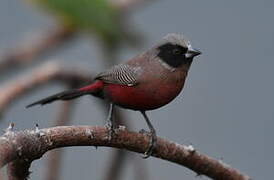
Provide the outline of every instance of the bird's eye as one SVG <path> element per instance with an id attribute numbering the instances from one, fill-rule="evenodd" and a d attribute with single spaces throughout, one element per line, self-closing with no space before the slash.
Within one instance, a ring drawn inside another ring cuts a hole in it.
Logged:
<path id="1" fill-rule="evenodd" d="M 181 50 L 177 48 L 173 49 L 172 53 L 175 55 L 177 55 L 181 54 Z"/>

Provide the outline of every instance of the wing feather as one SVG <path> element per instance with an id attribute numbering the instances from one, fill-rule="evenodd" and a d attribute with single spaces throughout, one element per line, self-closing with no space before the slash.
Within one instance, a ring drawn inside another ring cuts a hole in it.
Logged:
<path id="1" fill-rule="evenodd" d="M 120 84 L 122 85 L 133 86 L 138 84 L 137 80 L 138 72 L 137 72 L 140 68 L 129 66 L 131 65 L 125 64 L 121 64 L 119 65 L 113 66 L 112 68 L 108 70 L 97 75 L 95 79 L 98 79 L 108 83 Z"/>

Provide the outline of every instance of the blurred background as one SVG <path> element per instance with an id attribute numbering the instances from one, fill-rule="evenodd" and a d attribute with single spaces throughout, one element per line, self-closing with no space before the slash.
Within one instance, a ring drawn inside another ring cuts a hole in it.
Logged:
<path id="1" fill-rule="evenodd" d="M 159 136 L 186 145 L 192 144 L 198 151 L 221 160 L 255 179 L 273 179 L 274 125 L 274 70 L 274 27 L 273 23 L 274 11 L 274 2 L 270 0 L 221 1 L 213 0 L 204 1 L 190 0 L 152 0 L 138 5 L 116 16 L 115 11 L 106 5 L 98 5 L 98 14 L 106 18 L 106 23 L 102 25 L 94 20 L 93 26 L 98 27 L 89 32 L 84 21 L 78 24 L 70 23 L 67 17 L 54 16 L 56 10 L 47 12 L 48 5 L 35 5 L 35 0 L 28 2 L 21 0 L 0 0 L 0 54 L 4 56 L 8 52 L 24 46 L 24 44 L 44 34 L 40 32 L 54 30 L 62 23 L 73 31 L 79 27 L 81 32 L 74 35 L 72 39 L 63 44 L 58 48 L 53 48 L 45 55 L 37 57 L 35 62 L 0 75 L 0 87 L 10 82 L 16 80 L 48 60 L 57 61 L 65 66 L 87 70 L 92 74 L 96 74 L 112 64 L 123 62 L 150 47 L 168 33 L 173 32 L 182 32 L 192 43 L 193 47 L 201 50 L 203 54 L 195 59 L 190 71 L 183 93 L 168 105 L 162 108 L 148 113 Z M 45 128 L 53 125 L 61 103 L 57 102 L 47 106 L 25 109 L 25 105 L 33 101 L 65 89 L 60 83 L 53 83 L 33 91 L 12 104 L 5 112 L 0 123 L 0 129 L 6 128 L 10 122 L 14 122 L 17 130 L 33 128 L 37 122 L 40 128 Z M 99 147 L 96 151 L 94 147 L 71 147 L 64 150 L 60 175 L 60 179 L 104 179 L 111 157 L 112 148 Z M 119 179 L 186 179 L 190 180 L 199 179 L 209 179 L 205 177 L 196 177 L 195 173 L 183 167 L 152 157 L 143 161 L 140 154 L 129 153 L 132 158 L 125 159 L 122 173 Z M 70 125 L 103 125 L 107 115 L 106 111 L 97 105 L 102 101 L 92 97 L 84 97 L 75 101 Z M 43 158 L 34 162 L 31 168 L 31 179 L 45 179 L 48 152 Z M 132 130 L 136 131 L 147 127 L 140 113 L 127 110 L 123 110 Z M 120 42 L 122 29 L 129 33 L 129 40 L 134 43 Z M 115 18 L 109 20 L 108 15 Z M 92 3 L 101 3 L 94 0 Z M 130 32 L 134 32 L 131 38 Z M 135 41 L 141 39 L 141 42 Z"/>

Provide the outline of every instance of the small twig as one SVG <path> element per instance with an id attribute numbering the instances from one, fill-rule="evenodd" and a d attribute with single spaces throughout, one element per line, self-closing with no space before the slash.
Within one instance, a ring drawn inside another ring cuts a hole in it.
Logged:
<path id="1" fill-rule="evenodd" d="M 54 49 L 55 49 L 68 40 L 72 37 L 73 37 L 75 31 L 72 29 L 62 26 L 58 28 L 56 28 L 53 32 L 51 29 L 50 33 L 46 33 L 39 36 L 39 39 L 29 42 L 24 43 L 24 44 L 17 48 L 13 50 L 11 50 L 2 57 L 0 57 L 0 69 L 1 75 L 12 70 L 16 69 L 20 66 L 26 65 L 38 59 L 37 57 L 42 55 Z M 38 58 L 41 59 L 43 58 Z"/>
<path id="2" fill-rule="evenodd" d="M 92 78 L 90 74 L 86 72 L 77 70 L 70 70 L 62 68 L 59 64 L 53 62 L 49 62 L 36 69 L 32 72 L 24 76 L 5 85 L 0 88 L 0 115 L 8 108 L 8 106 L 16 100 L 41 86 L 46 84 L 47 82 L 60 81 L 66 84 L 71 84 L 72 82 L 85 83 L 89 83 Z"/>
<path id="3" fill-rule="evenodd" d="M 149 135 L 134 132 L 130 132 L 124 129 L 117 130 L 115 136 L 109 141 L 109 131 L 106 127 L 90 126 L 64 126 L 62 127 L 55 127 L 38 130 L 12 131 L 7 131 L 4 135 L 0 137 L 0 167 L 2 167 L 6 164 L 12 162 L 16 162 L 17 159 L 32 161 L 40 158 L 46 152 L 56 148 L 72 146 L 105 146 L 118 148 L 140 153 L 144 153 L 149 144 L 150 139 Z M 237 170 L 230 167 L 221 162 L 200 153 L 191 147 L 186 146 L 175 143 L 162 138 L 157 138 L 157 146 L 153 154 L 153 156 L 179 164 L 193 170 L 198 174 L 207 176 L 213 179 L 232 180 L 250 180 L 250 177 L 244 175 Z M 15 169 L 16 172 L 19 169 Z"/>

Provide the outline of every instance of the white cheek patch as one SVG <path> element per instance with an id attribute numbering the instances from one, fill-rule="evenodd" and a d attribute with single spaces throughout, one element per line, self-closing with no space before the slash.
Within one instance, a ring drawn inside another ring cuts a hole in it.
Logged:
<path id="1" fill-rule="evenodd" d="M 193 56 L 194 55 L 190 53 L 186 53 L 186 58 L 189 58 Z"/>
<path id="2" fill-rule="evenodd" d="M 194 50 L 193 49 L 189 41 L 188 40 L 187 46 L 188 50 L 186 54 L 186 56 L 185 54 L 186 58 L 189 58 L 193 56 L 193 54 L 188 52 L 190 51 L 189 50 L 192 51 L 190 50 Z"/>
<path id="3" fill-rule="evenodd" d="M 189 58 L 193 56 L 191 53 L 187 53 L 185 54 L 186 58 Z"/>
<path id="4" fill-rule="evenodd" d="M 172 72 L 175 71 L 175 68 L 174 68 L 170 66 L 159 58 L 157 58 L 157 59 L 162 66 Z"/>

